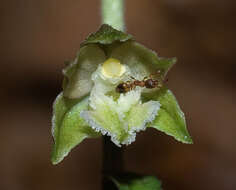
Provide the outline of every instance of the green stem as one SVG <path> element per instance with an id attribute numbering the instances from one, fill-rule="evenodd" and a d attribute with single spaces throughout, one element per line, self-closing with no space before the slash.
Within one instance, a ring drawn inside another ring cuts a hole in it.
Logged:
<path id="1" fill-rule="evenodd" d="M 115 29 L 123 31 L 125 30 L 124 15 L 124 0 L 102 0 L 102 23 L 104 24 L 108 24 L 115 28 Z"/>
<path id="2" fill-rule="evenodd" d="M 103 136 L 103 170 L 102 168 L 103 175 L 102 186 L 102 190 L 117 190 L 117 189 L 114 184 L 111 180 L 110 178 L 111 176 L 114 177 L 122 173 L 123 171 L 123 149 L 117 146 L 112 142 L 111 143 L 110 137 L 106 136 Z"/>

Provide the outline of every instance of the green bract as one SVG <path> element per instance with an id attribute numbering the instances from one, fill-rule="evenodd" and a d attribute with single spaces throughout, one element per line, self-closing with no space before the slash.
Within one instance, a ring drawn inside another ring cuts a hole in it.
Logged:
<path id="1" fill-rule="evenodd" d="M 193 143 L 187 131 L 184 114 L 180 109 L 174 95 L 163 85 L 163 81 L 168 71 L 176 61 L 176 58 L 168 59 L 160 58 L 152 51 L 138 43 L 129 35 L 114 29 L 107 25 L 102 25 L 98 32 L 92 34 L 81 44 L 81 48 L 74 61 L 70 62 L 64 70 L 63 92 L 57 98 L 53 107 L 53 128 L 52 133 L 55 141 L 52 154 L 52 162 L 55 164 L 61 161 L 69 152 L 74 147 L 84 139 L 90 137 L 96 137 L 102 134 L 110 136 L 112 141 L 119 146 L 123 144 L 127 145 L 133 142 L 138 131 L 144 130 L 148 127 L 153 127 L 167 134 L 184 143 Z M 117 86 L 122 83 L 131 84 L 134 80 L 142 81 L 146 78 L 154 77 L 158 82 L 158 87 L 151 89 L 141 86 L 132 87 L 123 93 L 117 91 Z"/>

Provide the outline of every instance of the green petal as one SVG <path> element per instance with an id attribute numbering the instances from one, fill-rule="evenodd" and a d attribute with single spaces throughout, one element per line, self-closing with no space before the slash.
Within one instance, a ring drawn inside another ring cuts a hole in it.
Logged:
<path id="1" fill-rule="evenodd" d="M 170 68 L 175 64 L 176 60 L 176 58 L 164 58 L 158 57 L 156 53 L 153 51 L 134 41 L 127 41 L 112 51 L 114 52 L 111 53 L 111 57 L 115 58 L 121 61 L 121 63 L 126 64 L 130 67 L 133 72 L 136 73 L 146 76 L 151 73 L 153 73 L 160 69 L 162 75 L 164 79 L 164 77 Z"/>
<path id="2" fill-rule="evenodd" d="M 63 73 L 65 77 L 63 84 L 64 96 L 72 99 L 79 98 L 86 95 L 90 92 L 93 85 L 93 83 L 91 80 L 91 75 L 97 68 L 99 64 L 103 63 L 106 59 L 106 57 L 103 50 L 97 45 L 93 44 L 89 45 L 81 48 L 77 57 L 74 61 L 63 70 Z"/>
<path id="3" fill-rule="evenodd" d="M 111 177 L 111 179 L 119 190 L 161 190 L 161 183 L 156 177 L 152 176 L 139 176 L 135 175 L 137 176 L 125 176 L 122 178 L 117 178 Z"/>
<path id="4" fill-rule="evenodd" d="M 131 35 L 127 34 L 113 28 L 109 25 L 105 24 L 103 24 L 99 29 L 98 31 L 88 36 L 88 37 L 81 45 L 81 47 L 85 45 L 93 43 L 106 44 L 111 44 L 114 42 L 124 42 L 133 38 Z"/>
<path id="5" fill-rule="evenodd" d="M 51 159 L 52 163 L 56 164 L 63 160 L 63 159 L 71 150 L 73 148 L 77 145 L 84 139 L 88 137 L 96 137 L 99 135 L 91 129 L 79 115 L 81 111 L 88 108 L 88 97 L 81 100 L 71 100 L 64 98 L 61 92 L 56 99 L 53 106 L 52 130 L 52 134 L 54 138 L 54 142 Z"/>
<path id="6" fill-rule="evenodd" d="M 151 99 L 159 101 L 161 105 L 161 107 L 156 118 L 149 126 L 157 129 L 169 135 L 174 137 L 175 139 L 184 143 L 192 144 L 193 143 L 191 138 L 188 132 L 186 127 L 186 123 L 184 114 L 181 110 L 175 97 L 171 91 L 166 88 L 163 87 L 159 92 L 149 97 L 148 99 Z"/>

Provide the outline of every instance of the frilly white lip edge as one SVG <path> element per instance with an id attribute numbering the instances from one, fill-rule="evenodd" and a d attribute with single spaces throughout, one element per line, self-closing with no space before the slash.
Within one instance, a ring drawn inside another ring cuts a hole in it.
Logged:
<path id="1" fill-rule="evenodd" d="M 106 135 L 111 137 L 111 141 L 119 147 L 121 147 L 121 145 L 128 145 L 135 141 L 136 139 L 136 133 L 142 131 L 144 131 L 146 128 L 146 124 L 153 121 L 158 114 L 158 112 L 160 108 L 160 103 L 156 101 L 150 101 L 155 104 L 153 104 L 153 108 L 149 115 L 151 115 L 146 119 L 144 120 L 141 126 L 136 126 L 130 127 L 133 129 L 129 130 L 126 126 L 126 132 L 130 135 L 122 142 L 121 142 L 117 139 L 117 135 L 112 133 L 109 131 L 105 129 L 100 125 L 90 116 L 89 111 L 82 111 L 80 114 L 81 117 L 88 123 L 91 128 L 97 132 L 101 132 L 103 134 L 101 135 Z M 125 126 L 126 123 L 123 121 Z"/>
<path id="2" fill-rule="evenodd" d="M 157 101 L 150 101 L 143 104 L 150 104 L 150 109 L 148 109 L 148 113 L 146 118 L 141 122 L 139 126 L 132 126 L 128 127 L 128 124 L 124 118 L 124 113 L 128 111 L 132 106 L 136 106 L 136 103 L 141 104 L 140 98 L 136 97 L 137 96 L 141 97 L 140 96 L 140 92 L 138 89 L 137 91 L 133 91 L 129 92 L 125 95 L 122 95 L 116 102 L 111 98 L 103 94 L 97 93 L 99 94 L 93 94 L 94 101 L 104 99 L 104 101 L 108 101 L 107 103 L 111 105 L 113 108 L 112 110 L 117 114 L 121 123 L 121 126 L 128 135 L 123 141 L 119 140 L 116 133 L 109 130 L 105 128 L 100 124 L 98 123 L 94 117 L 90 113 L 90 111 L 95 110 L 96 110 L 96 103 L 92 101 L 93 102 L 90 101 L 91 106 L 92 110 L 88 110 L 84 111 L 81 112 L 80 115 L 88 124 L 91 128 L 98 132 L 100 132 L 104 135 L 111 136 L 111 141 L 115 143 L 117 146 L 121 146 L 121 144 L 128 145 L 135 141 L 136 137 L 136 133 L 145 130 L 148 123 L 153 121 L 157 115 L 160 108 L 160 103 Z M 130 96 L 134 96 L 133 99 L 137 99 L 138 100 L 133 103 L 129 101 L 130 97 Z M 130 105 L 126 105 L 128 103 L 124 101 L 126 98 L 127 95 L 127 100 Z M 124 107 L 130 107 L 128 108 L 124 108 L 122 104 L 123 103 L 127 106 Z M 117 105 L 119 107 L 114 107 L 113 103 Z"/>

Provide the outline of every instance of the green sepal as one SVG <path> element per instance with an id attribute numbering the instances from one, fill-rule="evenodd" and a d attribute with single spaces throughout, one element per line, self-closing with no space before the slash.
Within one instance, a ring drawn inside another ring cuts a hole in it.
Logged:
<path id="1" fill-rule="evenodd" d="M 80 116 L 80 112 L 83 110 L 88 109 L 88 97 L 83 98 L 82 100 L 77 100 L 79 99 L 74 100 L 68 99 L 63 96 L 63 93 L 60 93 L 57 97 L 53 105 L 52 131 L 52 134 L 54 139 L 54 143 L 51 158 L 52 164 L 56 164 L 62 161 L 64 157 L 68 155 L 72 148 L 73 148 L 86 138 L 91 137 L 97 137 L 100 135 L 90 128 L 87 124 Z"/>
<path id="2" fill-rule="evenodd" d="M 111 44 L 115 42 L 125 42 L 125 41 L 133 39 L 133 37 L 132 36 L 121 31 L 115 29 L 109 25 L 107 24 L 103 24 L 99 29 L 97 32 L 93 33 L 87 37 L 87 38 L 81 45 L 81 47 L 85 45 L 93 43 L 97 43 L 106 45 Z"/>
<path id="3" fill-rule="evenodd" d="M 152 99 L 150 100 L 155 100 L 160 102 L 161 106 L 157 116 L 154 121 L 150 124 L 149 123 L 149 127 L 152 127 L 165 133 L 168 135 L 172 136 L 177 140 L 183 143 L 192 144 L 193 142 L 187 130 L 185 118 L 184 114 L 181 110 L 175 97 L 171 91 L 165 87 L 164 87 L 157 92 L 147 96 L 149 97 L 146 100 Z"/>
<path id="4" fill-rule="evenodd" d="M 162 190 L 161 186 L 161 182 L 154 176 L 141 176 L 133 174 L 126 174 L 128 175 L 124 175 L 121 177 L 109 177 L 118 189 L 119 190 Z"/>
<path id="5" fill-rule="evenodd" d="M 146 71 L 148 71 L 148 73 L 154 74 L 159 70 L 161 73 L 161 77 L 163 80 L 165 76 L 171 67 L 176 63 L 177 59 L 175 58 L 164 58 L 160 57 L 153 51 L 138 43 L 134 41 L 127 41 L 116 48 L 112 51 L 111 56 L 112 57 L 117 59 L 121 61 L 121 63 L 127 64 L 131 69 L 136 71 L 136 73 L 142 73 Z"/>

